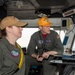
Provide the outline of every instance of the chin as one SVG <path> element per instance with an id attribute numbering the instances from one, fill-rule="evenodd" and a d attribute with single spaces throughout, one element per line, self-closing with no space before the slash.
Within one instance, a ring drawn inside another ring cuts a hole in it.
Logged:
<path id="1" fill-rule="evenodd" d="M 22 36 L 19 36 L 20 39 Z"/>
<path id="2" fill-rule="evenodd" d="M 51 33 L 49 32 L 51 31 L 47 32 L 47 34 Z"/>

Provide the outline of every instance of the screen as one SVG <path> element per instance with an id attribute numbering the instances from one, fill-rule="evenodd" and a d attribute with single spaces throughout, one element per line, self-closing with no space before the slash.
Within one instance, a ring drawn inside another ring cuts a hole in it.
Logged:
<path id="1" fill-rule="evenodd" d="M 67 25 L 67 20 L 62 20 L 62 27 L 66 27 Z"/>
<path id="2" fill-rule="evenodd" d="M 66 45 L 67 42 L 69 37 L 67 36 L 65 36 L 63 43 L 63 45 Z"/>

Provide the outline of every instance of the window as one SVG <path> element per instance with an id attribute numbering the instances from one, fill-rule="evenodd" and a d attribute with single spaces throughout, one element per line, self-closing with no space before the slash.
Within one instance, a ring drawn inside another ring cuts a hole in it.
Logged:
<path id="1" fill-rule="evenodd" d="M 19 39 L 17 41 L 22 48 L 25 47 L 27 47 L 28 44 L 31 36 L 34 32 L 38 31 L 38 28 L 23 28 L 22 35 L 23 36 Z"/>
<path id="2" fill-rule="evenodd" d="M 25 47 L 27 47 L 31 36 L 34 32 L 38 31 L 38 28 L 24 28 L 22 32 L 22 36 L 19 40 L 18 38 L 18 41 L 17 41 L 22 48 Z M 60 32 L 60 36 L 62 43 L 65 35 L 64 31 L 60 31 L 59 30 L 55 31 L 59 34 Z"/>

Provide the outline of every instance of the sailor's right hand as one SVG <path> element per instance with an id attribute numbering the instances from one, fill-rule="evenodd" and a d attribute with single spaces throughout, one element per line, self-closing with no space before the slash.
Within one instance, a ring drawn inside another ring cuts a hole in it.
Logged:
<path id="1" fill-rule="evenodd" d="M 37 54 L 36 60 L 39 61 L 43 61 L 43 57 L 38 55 Z"/>

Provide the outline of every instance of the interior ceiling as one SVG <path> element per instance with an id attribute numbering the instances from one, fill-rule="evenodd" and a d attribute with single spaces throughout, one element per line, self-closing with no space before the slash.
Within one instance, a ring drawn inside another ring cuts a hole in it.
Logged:
<path id="1" fill-rule="evenodd" d="M 44 13 L 49 15 L 51 17 L 61 17 L 62 15 L 62 10 L 66 9 L 70 7 L 75 6 L 75 0 L 0 0 L 0 6 L 6 7 L 5 8 L 7 11 L 7 15 L 13 15 L 21 19 L 33 19 L 38 18 L 38 15 L 41 11 L 41 13 L 45 12 Z"/>

